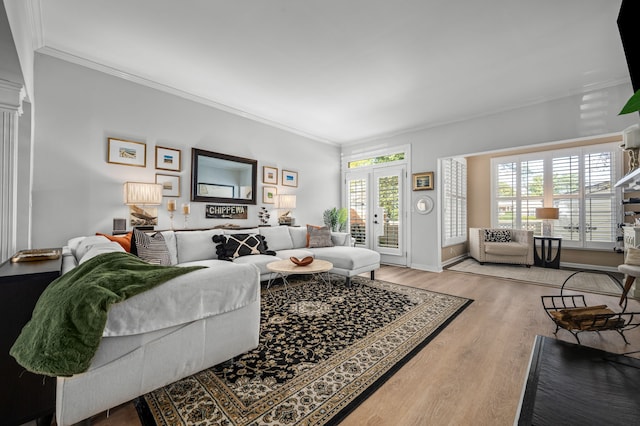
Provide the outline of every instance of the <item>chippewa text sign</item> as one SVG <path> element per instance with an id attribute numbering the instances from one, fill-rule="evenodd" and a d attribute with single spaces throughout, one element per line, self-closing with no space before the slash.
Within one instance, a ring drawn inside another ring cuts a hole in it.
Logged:
<path id="1" fill-rule="evenodd" d="M 242 205 L 206 205 L 205 214 L 205 218 L 220 219 L 247 219 L 247 207 Z"/>

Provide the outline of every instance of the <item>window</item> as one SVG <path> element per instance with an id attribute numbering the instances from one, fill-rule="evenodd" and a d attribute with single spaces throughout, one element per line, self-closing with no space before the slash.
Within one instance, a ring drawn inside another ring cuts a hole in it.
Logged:
<path id="1" fill-rule="evenodd" d="M 389 163 L 397 161 L 405 160 L 405 152 L 401 152 L 388 155 L 382 155 L 348 162 L 347 167 L 350 169 L 371 166 L 385 163 Z"/>
<path id="2" fill-rule="evenodd" d="M 493 193 L 492 226 L 499 227 L 533 230 L 537 234 L 541 233 L 542 220 L 536 219 L 535 209 L 539 207 L 559 207 L 559 220 L 555 221 L 554 236 L 562 237 L 564 245 L 571 247 L 598 248 L 611 248 L 615 243 L 619 218 L 619 201 L 614 186 L 619 177 L 621 154 L 619 142 L 566 149 L 541 152 L 509 157 L 493 158 L 492 163 L 493 173 L 492 177 Z"/>
<path id="3" fill-rule="evenodd" d="M 467 213 L 466 160 L 463 158 L 448 158 L 441 161 L 443 197 L 443 247 L 465 242 L 467 238 Z"/>

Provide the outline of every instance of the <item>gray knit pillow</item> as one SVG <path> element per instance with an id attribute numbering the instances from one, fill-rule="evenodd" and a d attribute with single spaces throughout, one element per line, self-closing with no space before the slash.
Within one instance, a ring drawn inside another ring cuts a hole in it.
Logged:
<path id="1" fill-rule="evenodd" d="M 309 248 L 330 247 L 334 246 L 334 245 L 331 239 L 331 232 L 328 227 L 320 227 L 309 225 L 307 225 L 307 229 L 309 241 L 308 246 Z"/>

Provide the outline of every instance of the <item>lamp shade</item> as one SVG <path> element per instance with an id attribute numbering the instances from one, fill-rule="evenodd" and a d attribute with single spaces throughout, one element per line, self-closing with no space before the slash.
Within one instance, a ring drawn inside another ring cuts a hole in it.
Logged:
<path id="1" fill-rule="evenodd" d="M 296 208 L 296 195 L 290 195 L 286 194 L 288 195 L 277 195 L 277 208 L 284 209 L 292 209 Z"/>
<path id="2" fill-rule="evenodd" d="M 128 205 L 133 205 L 137 204 L 144 205 L 160 205 L 162 202 L 162 192 L 163 186 L 161 184 L 134 182 L 125 182 L 123 196 L 124 194 L 124 203 Z"/>
<path id="3" fill-rule="evenodd" d="M 554 220 L 559 218 L 559 208 L 551 207 L 545 207 L 543 208 L 536 208 L 536 219 Z"/>

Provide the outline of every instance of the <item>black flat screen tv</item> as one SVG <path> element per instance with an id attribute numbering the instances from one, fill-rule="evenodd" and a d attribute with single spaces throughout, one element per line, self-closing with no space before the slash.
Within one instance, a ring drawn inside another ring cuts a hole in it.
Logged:
<path id="1" fill-rule="evenodd" d="M 640 89 L 640 38 L 638 32 L 640 25 L 640 0 L 623 0 L 621 6 L 617 22 L 620 35 L 629 71 L 634 93 Z"/>

